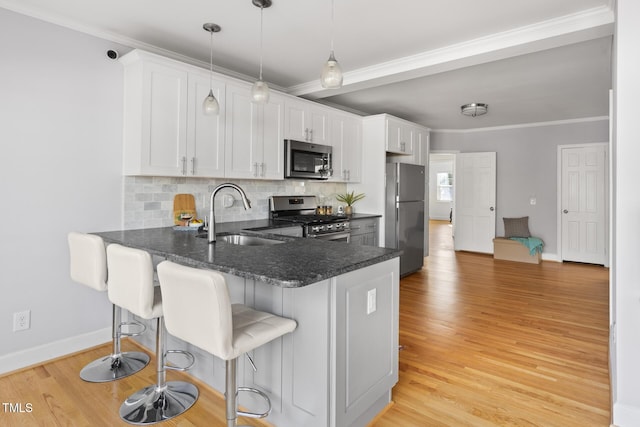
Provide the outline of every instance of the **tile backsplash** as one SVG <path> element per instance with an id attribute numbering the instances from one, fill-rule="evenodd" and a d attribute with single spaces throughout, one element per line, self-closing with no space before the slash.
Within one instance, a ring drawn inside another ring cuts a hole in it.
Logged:
<path id="1" fill-rule="evenodd" d="M 210 195 L 216 186 L 225 182 L 233 182 L 243 189 L 252 203 L 252 209 L 244 210 L 240 196 L 234 189 L 223 189 L 216 195 L 215 206 L 216 222 L 226 222 L 269 218 L 268 197 L 274 195 L 316 195 L 320 204 L 338 206 L 335 194 L 346 191 L 346 184 L 321 181 L 282 180 L 276 181 L 255 180 L 156 177 L 124 176 L 124 229 L 164 227 L 173 226 L 173 199 L 176 194 L 186 193 L 194 195 L 198 217 L 203 218 L 208 215 Z M 225 208 L 222 203 L 224 194 L 229 194 L 235 199 L 231 207 Z"/>

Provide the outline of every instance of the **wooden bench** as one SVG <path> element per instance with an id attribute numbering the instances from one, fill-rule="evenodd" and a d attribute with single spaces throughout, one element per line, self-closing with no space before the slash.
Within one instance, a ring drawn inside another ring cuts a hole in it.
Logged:
<path id="1" fill-rule="evenodd" d="M 501 237 L 497 237 L 493 239 L 494 247 L 494 253 L 493 255 L 494 259 L 539 264 L 541 260 L 541 255 L 538 251 L 535 255 L 530 255 L 529 250 L 526 246 L 516 241 Z"/>

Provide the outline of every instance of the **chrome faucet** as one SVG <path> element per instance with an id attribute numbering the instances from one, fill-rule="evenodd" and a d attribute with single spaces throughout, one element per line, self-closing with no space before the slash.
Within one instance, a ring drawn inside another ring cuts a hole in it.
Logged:
<path id="1" fill-rule="evenodd" d="M 214 198 L 218 191 L 224 188 L 232 188 L 236 190 L 240 193 L 245 210 L 251 208 L 251 204 L 245 193 L 243 189 L 237 185 L 232 183 L 224 183 L 217 186 L 212 192 L 210 198 L 209 222 L 208 229 L 208 242 L 211 243 L 216 241 L 215 223 L 214 208 Z"/>

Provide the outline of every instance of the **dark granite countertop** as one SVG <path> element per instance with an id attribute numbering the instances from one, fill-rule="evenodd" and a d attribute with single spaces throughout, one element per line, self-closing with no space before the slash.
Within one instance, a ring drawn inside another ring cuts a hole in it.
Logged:
<path id="1" fill-rule="evenodd" d="M 176 231 L 171 227 L 146 229 L 114 231 L 93 233 L 100 236 L 108 243 L 119 243 L 126 246 L 143 249 L 153 254 L 182 264 L 215 270 L 283 287 L 301 287 L 339 275 L 385 261 L 400 256 L 399 250 L 360 245 L 349 243 L 270 235 L 267 236 L 286 243 L 264 246 L 246 246 L 230 244 L 220 241 L 210 245 L 205 238 L 197 238 L 198 231 Z M 266 219 L 262 220 L 222 223 L 216 224 L 216 232 L 221 233 L 229 233 L 277 226 Z M 252 231 L 243 231 L 248 235 Z"/>

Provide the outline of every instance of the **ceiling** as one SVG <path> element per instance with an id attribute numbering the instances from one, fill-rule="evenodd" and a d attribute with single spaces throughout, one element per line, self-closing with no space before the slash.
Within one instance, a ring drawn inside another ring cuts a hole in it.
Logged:
<path id="1" fill-rule="evenodd" d="M 264 10 L 264 79 L 275 89 L 364 114 L 389 113 L 437 129 L 459 130 L 564 120 L 589 119 L 608 115 L 608 92 L 611 87 L 611 60 L 614 25 L 613 0 L 455 0 L 451 1 L 397 0 L 390 2 L 358 0 L 335 0 L 334 27 L 335 54 L 345 74 L 344 86 L 337 90 L 324 90 L 319 83 L 320 71 L 329 54 L 331 41 L 331 0 L 272 0 L 274 5 Z M 163 0 L 0 0 L 1 7 L 101 37 L 122 45 L 151 51 L 205 67 L 209 65 L 210 35 L 201 28 L 204 22 L 215 22 L 223 28 L 214 36 L 214 70 L 250 81 L 257 76 L 259 64 L 260 30 L 260 10 L 249 0 L 190 0 L 186 2 Z M 489 114 L 472 118 L 460 115 L 460 105 L 471 102 L 489 103 Z"/>

